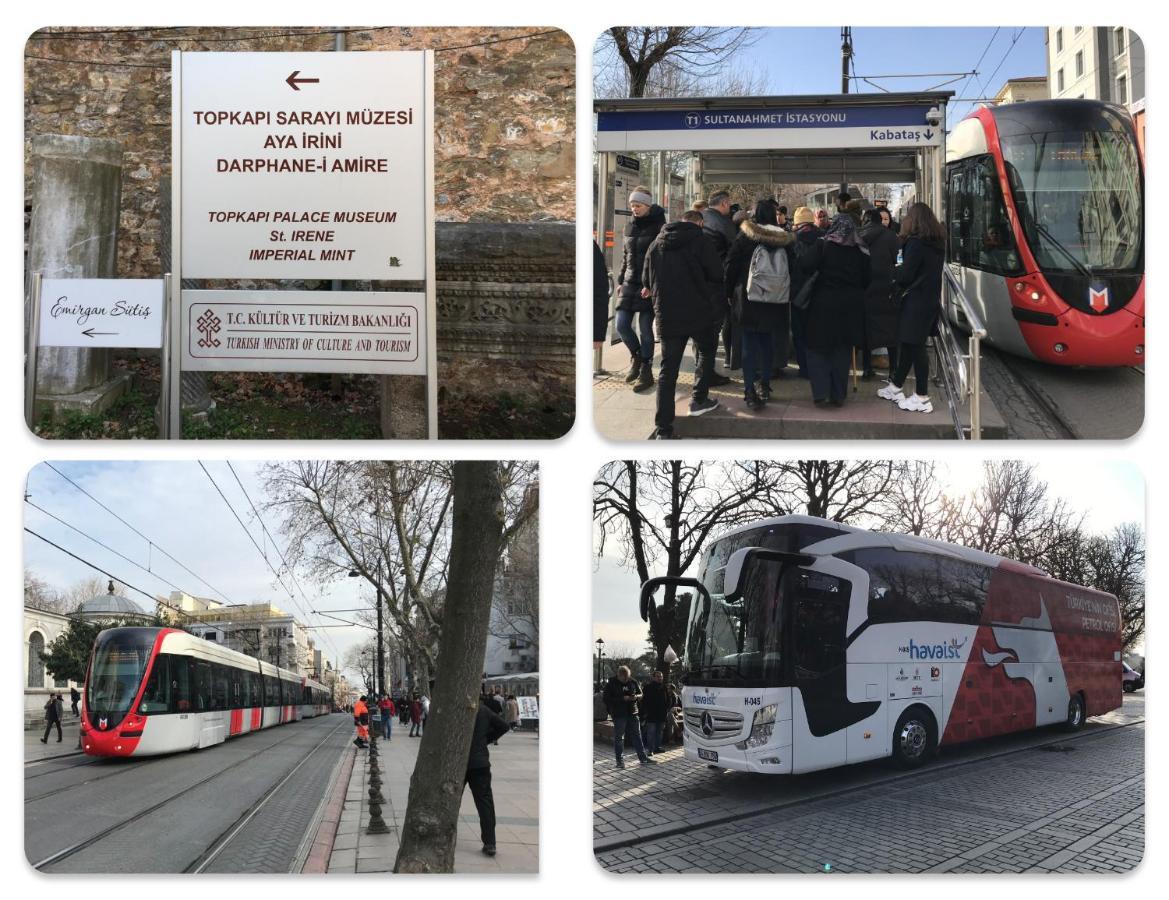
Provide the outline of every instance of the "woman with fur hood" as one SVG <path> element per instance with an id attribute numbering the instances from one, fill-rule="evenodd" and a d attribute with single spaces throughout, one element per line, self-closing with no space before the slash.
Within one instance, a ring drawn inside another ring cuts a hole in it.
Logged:
<path id="1" fill-rule="evenodd" d="M 833 219 L 823 239 L 809 245 L 800 257 L 801 268 L 806 275 L 819 274 L 806 309 L 806 339 L 808 366 L 814 403 L 818 406 L 842 406 L 846 397 L 848 373 L 852 348 L 864 345 L 864 308 L 865 292 L 870 280 L 870 260 L 858 245 L 855 222 L 847 212 L 841 212 Z"/>
<path id="2" fill-rule="evenodd" d="M 757 410 L 769 399 L 773 357 L 772 334 L 781 330 L 786 334 L 790 327 L 790 298 L 777 302 L 756 302 L 747 298 L 747 283 L 755 250 L 762 245 L 773 253 L 781 249 L 785 254 L 785 264 L 789 274 L 794 265 L 793 245 L 796 237 L 778 225 L 778 207 L 772 199 L 762 199 L 757 202 L 752 217 L 742 222 L 739 233 L 728 252 L 724 272 L 725 294 L 731 298 L 735 319 L 739 326 L 742 343 L 745 403 L 750 410 Z M 758 392 L 755 386 L 756 376 L 760 382 Z"/>

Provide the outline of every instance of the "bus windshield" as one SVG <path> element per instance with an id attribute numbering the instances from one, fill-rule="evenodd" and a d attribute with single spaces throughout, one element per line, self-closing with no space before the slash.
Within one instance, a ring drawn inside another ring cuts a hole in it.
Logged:
<path id="1" fill-rule="evenodd" d="M 722 569 L 717 572 L 717 590 L 712 582 L 707 585 L 712 597 L 709 603 L 698 600 L 692 606 L 686 645 L 687 684 L 717 684 L 777 685 L 782 679 L 783 595 L 781 588 L 781 569 L 786 564 L 776 561 L 757 561 L 750 569 L 739 600 L 729 603 L 722 592 Z"/>
<path id="2" fill-rule="evenodd" d="M 1141 176 L 1136 144 L 1126 129 L 1044 132 L 1001 137 L 1003 156 L 1021 225 L 1039 266 L 1046 271 L 1072 272 L 1089 276 L 1099 273 L 1137 270 L 1143 265 Z"/>
<path id="3" fill-rule="evenodd" d="M 95 644 L 92 668 L 86 684 L 86 708 L 93 716 L 107 718 L 110 728 L 128 712 L 142 680 L 158 631 L 151 628 L 120 628 L 100 633 Z"/>

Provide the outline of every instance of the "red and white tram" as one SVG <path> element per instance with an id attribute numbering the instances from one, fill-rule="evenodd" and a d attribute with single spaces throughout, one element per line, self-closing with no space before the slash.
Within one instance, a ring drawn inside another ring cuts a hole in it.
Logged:
<path id="1" fill-rule="evenodd" d="M 148 756 L 208 747 L 242 734 L 331 712 L 330 693 L 324 684 L 172 628 L 124 627 L 104 630 L 98 635 L 91 655 L 82 702 L 81 732 L 84 751 L 93 756 Z"/>
<path id="2" fill-rule="evenodd" d="M 1057 365 L 1101 367 L 1141 365 L 1145 349 L 1143 163 L 1130 115 L 1124 108 L 1099 101 L 1064 99 L 1026 102 L 978 109 L 954 128 L 947 139 L 946 194 L 948 259 L 966 294 L 985 322 L 990 343 L 1012 354 Z"/>

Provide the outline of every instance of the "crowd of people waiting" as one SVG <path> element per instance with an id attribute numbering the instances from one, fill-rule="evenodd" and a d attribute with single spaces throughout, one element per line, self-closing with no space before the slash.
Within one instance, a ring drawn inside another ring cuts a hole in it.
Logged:
<path id="1" fill-rule="evenodd" d="M 772 380 L 788 376 L 789 359 L 794 357 L 798 377 L 808 379 L 816 407 L 843 407 L 849 375 L 859 364 L 867 380 L 883 369 L 888 379 L 876 394 L 910 412 L 931 412 L 927 341 L 936 332 L 941 306 L 944 230 L 925 203 L 913 203 L 899 224 L 888 208 L 840 193 L 835 214 L 799 206 L 789 223 L 787 209 L 768 196 L 757 201 L 749 213 L 732 204 L 729 192 L 719 190 L 671 223 L 646 187 L 639 186 L 628 196 L 632 219 L 625 229 L 622 261 L 617 280 L 616 331 L 632 357 L 626 380 L 638 394 L 656 390 L 655 438 L 673 438 L 676 384 L 686 345 L 693 341 L 696 370 L 688 414 L 699 416 L 719 406 L 710 388 L 733 380 L 714 369 L 720 338 L 727 370 L 742 370 L 744 406 L 758 412 L 770 400 Z M 600 348 L 607 326 L 610 282 L 602 252 L 594 243 L 594 346 Z M 655 325 L 662 350 L 658 378 L 654 379 Z M 916 389 L 908 395 L 902 390 L 912 368 Z"/>

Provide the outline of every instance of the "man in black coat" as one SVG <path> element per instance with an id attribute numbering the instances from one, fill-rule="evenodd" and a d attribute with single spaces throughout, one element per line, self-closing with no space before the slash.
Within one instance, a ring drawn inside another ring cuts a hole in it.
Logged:
<path id="1" fill-rule="evenodd" d="M 51 694 L 49 699 L 45 706 L 46 724 L 44 735 L 41 739 L 41 743 L 47 743 L 50 732 L 55 727 L 58 735 L 57 742 L 62 742 L 62 734 L 61 723 L 63 708 L 63 702 L 59 694 Z"/>
<path id="2" fill-rule="evenodd" d="M 614 677 L 609 680 L 604 691 L 604 700 L 614 726 L 614 747 L 617 767 L 624 770 L 624 742 L 627 737 L 631 740 L 641 763 L 645 765 L 653 762 L 645 752 L 641 738 L 638 716 L 638 702 L 642 697 L 640 685 L 631 675 L 630 669 L 626 666 L 621 666 Z"/>
<path id="3" fill-rule="evenodd" d="M 490 857 L 496 855 L 496 819 L 493 799 L 490 758 L 488 744 L 496 742 L 510 730 L 503 718 L 495 713 L 488 697 L 482 697 L 476 716 L 464 783 L 470 787 L 480 821 L 482 852 Z"/>
<path id="4" fill-rule="evenodd" d="M 725 265 L 727 254 L 738 233 L 733 217 L 730 193 L 720 190 L 709 197 L 707 206 L 703 211 L 703 231 L 712 242 L 721 263 Z M 741 349 L 733 319 L 729 314 L 731 302 L 730 297 L 723 297 L 719 309 L 720 315 L 715 330 L 721 330 L 727 368 L 734 370 L 740 367 Z M 719 384 L 729 383 L 730 379 L 719 375 L 712 383 Z"/>
<path id="5" fill-rule="evenodd" d="M 624 229 L 623 263 L 618 276 L 618 300 L 615 324 L 618 333 L 631 354 L 631 366 L 626 378 L 626 383 L 634 383 L 634 392 L 648 392 L 653 386 L 652 365 L 654 346 L 652 306 L 643 294 L 641 279 L 646 252 L 666 222 L 664 209 L 653 202 L 647 187 L 637 186 L 629 196 L 629 206 L 634 216 Z"/>
<path id="6" fill-rule="evenodd" d="M 600 349 L 604 340 L 607 328 L 609 300 L 611 284 L 604 256 L 599 246 L 593 241 L 593 278 L 594 282 L 593 293 L 593 343 L 594 349 Z"/>
<path id="7" fill-rule="evenodd" d="M 643 715 L 646 731 L 645 745 L 647 754 L 651 755 L 662 752 L 662 742 L 668 707 L 663 672 L 655 671 L 650 682 L 645 687 L 643 693 Z"/>
<path id="8" fill-rule="evenodd" d="M 687 341 L 693 338 L 696 348 L 696 376 L 690 404 L 690 415 L 700 415 L 717 407 L 718 401 L 708 396 L 710 376 L 713 371 L 717 322 L 716 306 L 722 293 L 722 271 L 716 251 L 698 223 L 703 216 L 696 211 L 688 211 L 680 221 L 667 224 L 647 252 L 642 282 L 648 297 L 652 300 L 662 348 L 662 358 L 657 386 L 656 433 L 660 439 L 672 437 L 675 414 L 675 391 L 679 369 Z"/>

